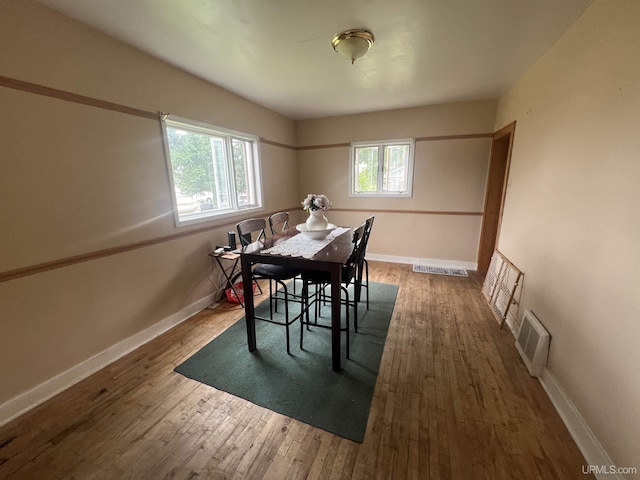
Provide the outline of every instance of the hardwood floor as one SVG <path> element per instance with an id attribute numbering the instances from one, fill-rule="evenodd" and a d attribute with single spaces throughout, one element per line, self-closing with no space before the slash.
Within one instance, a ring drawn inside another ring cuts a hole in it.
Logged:
<path id="1" fill-rule="evenodd" d="M 303 479 L 584 479 L 582 468 L 586 463 L 537 380 L 529 376 L 513 345 L 514 340 L 506 327 L 501 331 L 480 294 L 481 279 L 473 274 L 468 278 L 413 273 L 410 266 L 370 262 L 370 280 L 398 284 L 400 289 L 385 348 L 364 442 L 358 444 L 270 411 L 177 374 L 172 369 L 241 317 L 243 312 L 224 303 L 216 309 L 203 312 L 0 429 L 0 478 L 15 479 Z"/>

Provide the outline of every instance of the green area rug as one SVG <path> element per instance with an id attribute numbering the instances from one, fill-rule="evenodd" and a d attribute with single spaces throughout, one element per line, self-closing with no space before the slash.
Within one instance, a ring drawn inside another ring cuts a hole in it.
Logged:
<path id="1" fill-rule="evenodd" d="M 332 370 L 331 353 L 331 330 L 314 327 L 304 332 L 304 351 L 299 348 L 300 323 L 296 322 L 290 327 L 291 339 L 291 356 L 286 353 L 285 327 L 256 320 L 257 351 L 248 352 L 244 317 L 174 370 L 180 374 L 245 399 L 253 403 L 354 441 L 363 442 L 371 403 L 384 345 L 399 286 L 370 282 L 370 310 L 363 301 L 359 306 L 358 334 L 353 332 L 353 318 L 351 313 L 350 359 L 346 359 L 345 344 L 347 335 L 342 331 L 342 369 L 339 373 Z M 257 315 L 268 316 L 269 302 L 265 301 L 255 309 Z M 330 323 L 330 307 L 324 307 L 321 320 Z"/>

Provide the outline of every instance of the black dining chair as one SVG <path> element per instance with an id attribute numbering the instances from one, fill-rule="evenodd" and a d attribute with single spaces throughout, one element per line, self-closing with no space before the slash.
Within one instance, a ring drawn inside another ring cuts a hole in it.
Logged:
<path id="1" fill-rule="evenodd" d="M 302 307 L 300 314 L 291 318 L 289 315 L 289 301 L 296 298 L 289 294 L 287 288 L 285 281 L 293 279 L 302 272 L 298 269 L 280 265 L 264 264 L 258 264 L 252 270 L 252 278 L 255 280 L 264 279 L 269 281 L 269 296 L 270 314 L 269 318 L 255 316 L 257 319 L 284 326 L 286 330 L 286 337 L 287 353 L 290 354 L 290 341 L 289 326 L 302 316 Z M 239 222 L 236 226 L 239 238 L 242 246 L 247 246 L 255 241 L 259 241 L 266 238 L 266 221 L 261 218 L 252 218 Z M 275 320 L 273 313 L 278 311 L 278 301 L 283 301 L 285 310 L 284 321 Z M 276 285 L 275 292 L 273 286 L 274 282 Z"/>
<path id="2" fill-rule="evenodd" d="M 289 229 L 289 212 L 278 212 L 269 216 L 268 219 L 269 226 L 272 234 L 273 235 L 284 232 Z M 297 294 L 296 289 L 296 280 L 299 280 L 299 277 L 295 277 L 292 281 L 293 287 L 293 291 L 294 295 Z"/>
<path id="3" fill-rule="evenodd" d="M 289 227 L 289 212 L 278 212 L 269 216 L 268 220 L 270 229 L 272 234 L 280 233 L 286 231 Z"/>
<path id="4" fill-rule="evenodd" d="M 345 298 L 340 302 L 345 306 L 345 326 L 340 330 L 346 332 L 346 357 L 350 358 L 350 323 L 349 308 L 353 308 L 354 318 L 357 326 L 357 314 L 356 284 L 359 270 L 364 254 L 364 244 L 365 223 L 353 231 L 353 251 L 346 262 L 342 267 L 341 288 Z M 319 321 L 321 306 L 328 303 L 330 296 L 326 294 L 326 290 L 330 285 L 330 276 L 328 272 L 316 271 L 310 272 L 302 271 L 303 287 L 303 297 L 304 315 L 301 320 L 300 346 L 302 350 L 305 325 L 308 331 L 312 326 L 331 329 L 331 325 Z M 309 293 L 309 286 L 316 286 L 316 292 L 312 298 Z M 316 307 L 313 321 L 310 317 L 309 313 L 312 305 Z M 354 285 L 353 302 L 350 298 L 349 285 Z"/>

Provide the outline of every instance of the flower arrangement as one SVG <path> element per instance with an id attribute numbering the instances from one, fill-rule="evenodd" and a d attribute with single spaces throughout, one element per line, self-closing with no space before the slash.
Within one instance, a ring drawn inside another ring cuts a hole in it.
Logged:
<path id="1" fill-rule="evenodd" d="M 326 211 L 332 206 L 331 202 L 325 195 L 321 194 L 320 195 L 314 194 L 310 194 L 301 202 L 305 211 L 312 211 L 319 210 Z"/>

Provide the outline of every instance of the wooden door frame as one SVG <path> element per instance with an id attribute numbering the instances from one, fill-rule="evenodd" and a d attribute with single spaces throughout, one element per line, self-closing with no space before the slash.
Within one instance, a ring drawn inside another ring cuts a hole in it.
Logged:
<path id="1" fill-rule="evenodd" d="M 483 212 L 483 216 L 477 255 L 478 271 L 484 274 L 486 270 L 493 251 L 498 245 L 506 195 L 516 122 L 514 121 L 494 133 L 493 138 L 488 169 Z M 498 193 L 498 188 L 501 188 L 499 211 L 497 219 L 492 219 L 488 218 L 489 203 L 493 196 L 492 194 Z M 495 175 L 495 165 L 501 161 L 506 163 L 499 173 L 504 175 L 502 182 L 492 182 L 491 174 Z M 500 150 L 497 145 L 505 140 L 509 142 L 506 151 L 506 158 L 502 157 L 498 158 Z M 489 189 L 496 189 L 495 192 Z"/>

